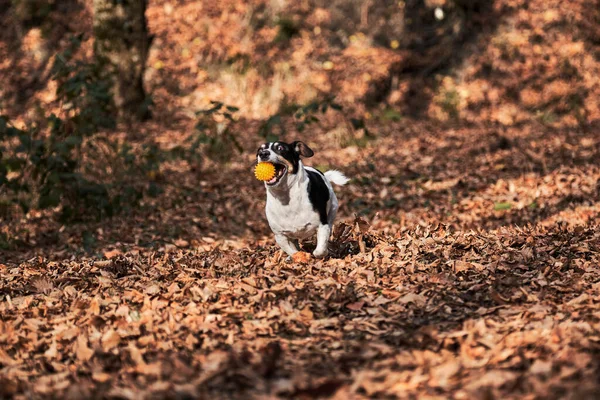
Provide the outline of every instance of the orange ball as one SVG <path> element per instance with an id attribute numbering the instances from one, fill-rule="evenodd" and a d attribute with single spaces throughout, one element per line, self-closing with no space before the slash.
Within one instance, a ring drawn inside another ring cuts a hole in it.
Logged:
<path id="1" fill-rule="evenodd" d="M 275 167 L 273 163 L 267 162 L 261 162 L 256 165 L 254 173 L 256 178 L 261 181 L 268 181 L 272 179 L 275 175 Z"/>

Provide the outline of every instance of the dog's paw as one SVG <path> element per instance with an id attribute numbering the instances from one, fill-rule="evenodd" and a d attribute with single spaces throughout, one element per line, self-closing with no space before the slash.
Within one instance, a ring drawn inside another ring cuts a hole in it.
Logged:
<path id="1" fill-rule="evenodd" d="M 328 253 L 328 249 L 326 248 L 323 250 L 316 249 L 313 253 L 312 253 L 314 257 L 319 258 L 324 258 Z"/>

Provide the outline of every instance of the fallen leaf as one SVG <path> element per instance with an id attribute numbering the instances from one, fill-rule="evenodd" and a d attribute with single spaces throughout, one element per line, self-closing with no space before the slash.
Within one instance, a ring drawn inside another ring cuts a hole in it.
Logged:
<path id="1" fill-rule="evenodd" d="M 56 340 L 53 340 L 51 345 L 49 347 L 44 354 L 45 357 L 49 359 L 53 359 L 57 357 L 58 353 L 57 349 L 57 345 Z"/>
<path id="2" fill-rule="evenodd" d="M 549 374 L 552 370 L 552 362 L 550 361 L 545 361 L 538 359 L 533 362 L 530 368 L 530 372 L 534 374 L 540 374 L 544 375 Z"/>
<path id="3" fill-rule="evenodd" d="M 160 363 L 156 362 L 152 363 L 145 364 L 147 363 L 137 365 L 135 370 L 139 373 L 145 375 L 149 375 L 158 376 L 160 375 L 162 370 L 161 365 Z"/>
<path id="4" fill-rule="evenodd" d="M 94 353 L 94 351 L 88 347 L 87 342 L 88 342 L 87 337 L 83 336 L 79 336 L 76 343 L 76 353 L 77 359 L 84 362 L 90 360 Z"/>
<path id="5" fill-rule="evenodd" d="M 303 309 L 302 310 L 300 313 L 301 316 L 304 321 L 312 321 L 314 317 L 314 315 L 310 308 L 308 306 Z"/>
<path id="6" fill-rule="evenodd" d="M 297 263 L 308 263 L 311 259 L 311 254 L 306 252 L 298 251 L 300 252 L 296 252 L 292 257 L 292 260 Z"/>
<path id="7" fill-rule="evenodd" d="M 357 216 L 355 216 L 354 222 L 355 224 L 358 228 L 361 233 L 367 233 L 371 227 L 371 226 L 366 220 L 361 217 Z"/>
<path id="8" fill-rule="evenodd" d="M 452 264 L 453 264 L 453 268 L 456 273 L 469 270 L 473 268 L 472 264 L 471 263 L 460 260 L 454 260 Z"/>
<path id="9" fill-rule="evenodd" d="M 95 381 L 102 383 L 107 382 L 111 379 L 111 375 L 107 373 L 103 372 L 96 372 L 92 374 L 92 379 Z"/>
<path id="10" fill-rule="evenodd" d="M 120 387 L 114 387 L 108 392 L 107 397 L 110 398 L 116 398 L 130 400 L 135 400 L 140 398 L 139 392 L 130 388 Z"/>
<path id="11" fill-rule="evenodd" d="M 77 327 L 72 327 L 59 332 L 56 336 L 57 340 L 70 340 L 76 337 L 79 333 L 79 328 Z"/>
<path id="12" fill-rule="evenodd" d="M 144 365 L 146 364 L 144 360 L 141 352 L 133 342 L 129 342 L 128 348 L 130 353 L 131 358 L 137 366 L 138 365 Z"/>
<path id="13" fill-rule="evenodd" d="M 584 293 L 566 303 L 569 305 L 576 305 L 587 301 L 589 297 L 588 294 Z"/>
<path id="14" fill-rule="evenodd" d="M 154 295 L 160 293 L 161 290 L 159 286 L 157 285 L 152 285 L 148 287 L 147 287 L 144 293 L 150 295 Z"/>
<path id="15" fill-rule="evenodd" d="M 346 305 L 346 309 L 347 308 L 354 311 L 359 311 L 364 306 L 365 302 L 363 301 L 357 301 L 359 302 L 350 303 Z"/>
<path id="16" fill-rule="evenodd" d="M 120 342 L 120 337 L 118 333 L 114 330 L 110 329 L 103 335 L 101 340 L 102 346 L 102 347 L 105 352 L 110 350 L 117 346 Z"/>
<path id="17" fill-rule="evenodd" d="M 100 303 L 98 299 L 97 298 L 93 298 L 90 302 L 88 309 L 89 312 L 94 315 L 99 315 L 100 313 Z"/>
<path id="18" fill-rule="evenodd" d="M 4 365 L 14 365 L 18 364 L 18 362 L 9 356 L 4 349 L 0 348 L 0 363 Z"/>
<path id="19" fill-rule="evenodd" d="M 494 210 L 496 211 L 507 210 L 511 209 L 512 205 L 511 203 L 505 202 L 499 202 L 494 204 Z"/>
<path id="20" fill-rule="evenodd" d="M 473 380 L 465 387 L 469 390 L 473 390 L 481 388 L 488 387 L 498 388 L 506 384 L 506 383 L 514 381 L 518 376 L 514 373 L 509 371 L 497 370 L 489 371 L 482 376 L 475 380 Z"/>
<path id="21" fill-rule="evenodd" d="M 458 360 L 452 360 L 440 365 L 433 368 L 431 374 L 433 379 L 431 385 L 435 387 L 447 388 L 450 384 L 451 378 L 458 374 L 461 368 L 461 362 Z"/>
<path id="22" fill-rule="evenodd" d="M 174 243 L 177 247 L 184 248 L 188 247 L 189 246 L 189 242 L 187 240 L 181 239 L 176 239 Z"/>
<path id="23" fill-rule="evenodd" d="M 103 254 L 105 258 L 110 259 L 118 256 L 123 254 L 120 250 L 116 249 L 112 249 L 114 250 L 105 251 Z"/>
<path id="24" fill-rule="evenodd" d="M 418 306 L 424 306 L 426 303 L 427 299 L 423 296 L 419 294 L 413 293 L 409 293 L 398 299 L 399 302 L 403 304 L 413 303 Z"/>

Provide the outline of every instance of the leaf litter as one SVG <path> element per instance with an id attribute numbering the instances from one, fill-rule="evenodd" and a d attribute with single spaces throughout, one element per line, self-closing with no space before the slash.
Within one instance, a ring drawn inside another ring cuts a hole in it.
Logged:
<path id="1" fill-rule="evenodd" d="M 598 362 L 594 355 L 600 342 L 600 331 L 595 304 L 600 298 L 599 231 L 592 228 L 504 228 L 496 232 L 454 232 L 441 225 L 434 229 L 418 228 L 393 237 L 359 229 L 366 221 L 358 218 L 354 224 L 341 224 L 335 232 L 346 232 L 342 241 L 334 241 L 332 247 L 344 248 L 349 241 L 365 241 L 365 251 L 334 258 L 289 263 L 276 257 L 275 248 L 201 251 L 177 249 L 169 252 L 154 251 L 107 260 L 99 265 L 93 259 L 54 262 L 42 258 L 8 267 L 1 277 L 0 366 L 3 397 L 79 396 L 140 398 L 182 396 L 224 398 L 266 396 L 356 398 L 389 397 L 521 397 L 530 394 L 553 397 L 557 390 L 585 396 L 593 393 Z M 43 270 L 46 291 L 31 283 L 38 281 Z"/>

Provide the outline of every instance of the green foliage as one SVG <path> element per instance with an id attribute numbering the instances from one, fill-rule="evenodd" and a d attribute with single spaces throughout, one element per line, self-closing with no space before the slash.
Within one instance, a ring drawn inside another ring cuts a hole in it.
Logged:
<path id="1" fill-rule="evenodd" d="M 33 207 L 41 209 L 60 207 L 61 220 L 69 221 L 110 216 L 136 205 L 144 195 L 156 196 L 162 192 L 155 180 L 161 163 L 172 158 L 197 155 L 194 147 L 185 151 L 178 147 L 170 152 L 163 152 L 157 145 L 150 143 L 135 151 L 130 145 L 96 134 L 103 129 L 115 128 L 114 110 L 108 82 L 100 77 L 97 65 L 79 60 L 75 57 L 84 37 L 80 35 L 72 38 L 67 49 L 56 56 L 52 69 L 52 79 L 57 82 L 56 94 L 61 106 L 60 113 L 45 116 L 35 124 L 24 128 L 16 128 L 7 117 L 0 114 L 0 201 L 19 206 L 24 213 Z M 109 161 L 113 164 L 112 173 L 107 173 L 106 166 Z M 141 175 L 149 179 L 142 180 L 133 178 Z"/>
<path id="2" fill-rule="evenodd" d="M 195 112 L 199 119 L 195 127 L 199 134 L 191 138 L 192 141 L 191 148 L 193 152 L 203 144 L 206 149 L 206 155 L 214 161 L 225 162 L 230 160 L 235 150 L 242 154 L 243 148 L 235 136 L 231 129 L 232 125 L 236 121 L 235 114 L 239 109 L 237 107 L 226 105 L 221 102 L 215 101 L 211 101 L 212 106 L 208 109 Z"/>
<path id="3" fill-rule="evenodd" d="M 401 113 L 398 111 L 394 109 L 390 108 L 386 108 L 381 115 L 380 118 L 381 121 L 386 122 L 388 121 L 397 122 L 401 121 L 403 117 Z"/>
<path id="4" fill-rule="evenodd" d="M 11 0 L 12 6 L 13 14 L 24 27 L 30 27 L 42 25 L 48 18 L 50 14 L 56 7 L 56 3 L 48 0 Z"/>
<path id="5" fill-rule="evenodd" d="M 339 104 L 335 102 L 335 96 L 330 96 L 323 99 L 313 101 L 305 105 L 291 104 L 284 103 L 278 112 L 267 119 L 259 128 L 259 135 L 268 141 L 276 141 L 287 134 L 286 123 L 292 120 L 297 131 L 301 133 L 312 124 L 320 122 L 319 114 L 324 114 L 331 110 L 338 112 L 343 118 L 346 125 L 345 134 L 340 138 L 340 146 L 345 147 L 355 145 L 363 148 L 374 137 L 367 127 L 364 119 L 348 117 L 344 112 L 343 107 Z"/>
<path id="6" fill-rule="evenodd" d="M 512 208 L 512 204 L 508 202 L 498 202 L 494 204 L 494 210 L 496 211 L 500 211 L 509 210 Z"/>
<path id="7" fill-rule="evenodd" d="M 535 113 L 535 117 L 538 121 L 544 125 L 551 125 L 556 121 L 558 117 L 554 112 L 550 110 L 546 110 L 542 111 L 540 110 Z"/>
<path id="8" fill-rule="evenodd" d="M 448 89 L 443 94 L 443 98 L 441 101 L 441 106 L 443 110 L 450 118 L 454 119 L 458 119 L 460 116 L 459 106 L 460 102 L 460 97 L 458 92 L 454 89 Z"/>
<path id="9" fill-rule="evenodd" d="M 92 209 L 101 214 L 106 213 L 109 202 L 106 188 L 85 178 L 78 172 L 82 145 L 84 139 L 102 128 L 114 127 L 114 122 L 110 116 L 111 103 L 107 85 L 96 78 L 96 72 L 93 64 L 75 60 L 74 55 L 82 42 L 82 34 L 72 38 L 68 47 L 64 52 L 57 55 L 52 70 L 52 79 L 57 82 L 57 97 L 64 111 L 61 117 L 51 114 L 38 124 L 22 129 L 13 126 L 5 116 L 0 116 L 0 187 L 13 193 L 11 200 L 19 205 L 26 213 L 32 204 L 41 209 L 53 207 L 63 204 L 63 216 L 72 216 L 77 208 L 83 208 L 82 213 Z"/>
<path id="10" fill-rule="evenodd" d="M 309 125 L 320 122 L 319 114 L 324 114 L 330 110 L 336 111 L 343 119 L 345 124 L 345 128 L 341 129 L 342 133 L 338 138 L 341 147 L 355 146 L 365 147 L 370 140 L 374 139 L 374 135 L 369 130 L 363 118 L 358 118 L 348 117 L 340 104 L 336 103 L 334 96 L 329 96 L 324 99 L 316 100 L 304 105 L 294 104 L 283 104 L 277 113 L 268 118 L 261 126 L 258 133 L 267 141 L 272 142 L 279 140 L 287 134 L 287 123 L 292 120 L 298 132 L 302 133 Z"/>
<path id="11" fill-rule="evenodd" d="M 287 43 L 293 37 L 299 34 L 300 29 L 297 23 L 291 18 L 283 16 L 277 18 L 276 24 L 278 28 L 277 34 L 273 41 L 275 43 Z"/>
<path id="12" fill-rule="evenodd" d="M 52 79 L 58 82 L 57 94 L 58 100 L 62 102 L 64 108 L 70 111 L 69 122 L 76 126 L 79 134 L 87 137 L 102 128 L 115 128 L 114 109 L 110 92 L 110 84 L 107 80 L 100 78 L 100 72 L 96 63 L 91 63 L 75 59 L 75 55 L 81 45 L 83 38 L 83 34 L 71 37 L 69 47 L 62 53 L 57 54 L 52 69 Z"/>
<path id="13" fill-rule="evenodd" d="M 338 111 L 343 111 L 342 106 L 335 102 L 335 97 L 328 97 L 322 100 L 316 100 L 305 105 L 299 105 L 294 103 L 290 104 L 283 104 L 278 113 L 271 116 L 262 124 L 259 130 L 259 135 L 269 141 L 277 141 L 280 137 L 286 135 L 286 120 L 293 117 L 296 128 L 298 132 L 303 132 L 308 126 L 321 120 L 315 115 L 324 114 L 330 109 Z"/>
<path id="14" fill-rule="evenodd" d="M 349 120 L 352 127 L 349 131 L 350 133 L 344 139 L 341 143 L 342 147 L 346 147 L 354 145 L 360 147 L 366 147 L 369 141 L 374 139 L 374 137 L 367 127 L 364 119 L 360 118 L 350 118 Z"/>

